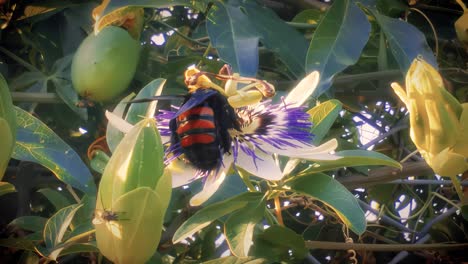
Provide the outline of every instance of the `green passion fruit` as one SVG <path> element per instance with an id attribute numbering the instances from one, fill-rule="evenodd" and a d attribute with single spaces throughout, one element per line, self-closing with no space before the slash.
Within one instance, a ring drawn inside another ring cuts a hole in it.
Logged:
<path id="1" fill-rule="evenodd" d="M 139 42 L 131 37 L 127 31 L 121 28 L 112 26 L 108 26 L 101 30 L 97 35 L 91 34 L 82 42 L 74 56 L 71 69 L 72 80 L 75 90 L 83 97 L 88 100 L 99 102 L 105 102 L 115 97 L 124 91 L 130 83 L 135 73 L 138 63 L 140 48 Z"/>

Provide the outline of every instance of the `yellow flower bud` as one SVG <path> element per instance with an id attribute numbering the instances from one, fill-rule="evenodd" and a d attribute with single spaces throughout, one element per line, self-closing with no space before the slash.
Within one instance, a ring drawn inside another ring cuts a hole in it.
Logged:
<path id="1" fill-rule="evenodd" d="M 463 107 L 445 88 L 442 78 L 436 69 L 435 69 L 421 58 L 416 58 L 411 65 L 406 76 L 406 91 L 396 83 L 392 83 L 392 87 L 395 92 L 406 105 L 410 114 L 410 136 L 416 146 L 429 165 L 433 168 L 436 173 L 445 176 L 453 176 L 468 170 L 468 164 L 466 160 L 466 150 L 468 146 L 466 138 L 466 126 L 467 118 L 462 115 Z"/>

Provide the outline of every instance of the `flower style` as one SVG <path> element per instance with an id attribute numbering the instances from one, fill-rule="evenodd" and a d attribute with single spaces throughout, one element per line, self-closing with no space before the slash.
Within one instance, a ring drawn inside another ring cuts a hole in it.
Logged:
<path id="1" fill-rule="evenodd" d="M 240 130 L 231 129 L 229 133 L 232 139 L 231 151 L 224 153 L 222 163 L 219 168 L 206 172 L 193 167 L 183 159 L 183 154 L 178 146 L 170 146 L 166 151 L 166 162 L 173 175 L 173 187 L 179 187 L 199 178 L 203 178 L 204 184 L 203 190 L 191 198 L 190 205 L 195 206 L 202 204 L 212 196 L 222 183 L 231 167 L 235 169 L 242 168 L 253 175 L 272 181 L 281 180 L 283 173 L 273 157 L 274 154 L 295 158 L 309 160 L 333 160 L 341 158 L 330 153 L 337 147 L 337 141 L 333 139 L 319 146 L 315 146 L 311 144 L 313 136 L 310 132 L 312 125 L 309 116 L 302 105 L 313 92 L 318 83 L 319 76 L 318 72 L 314 72 L 305 77 L 279 104 L 274 104 L 269 100 L 253 105 L 234 109 L 240 121 Z M 176 111 L 161 110 L 156 117 L 163 142 L 169 141 L 171 133 L 168 122 L 175 117 Z"/>

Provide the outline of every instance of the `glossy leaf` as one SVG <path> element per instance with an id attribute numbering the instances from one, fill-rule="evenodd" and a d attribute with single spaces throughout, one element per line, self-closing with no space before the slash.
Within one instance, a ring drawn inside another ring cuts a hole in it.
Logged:
<path id="1" fill-rule="evenodd" d="M 98 247 L 101 253 L 115 263 L 144 263 L 153 255 L 157 248 L 161 235 L 164 215 L 165 213 L 162 209 L 160 199 L 156 192 L 147 187 L 139 187 L 119 197 L 112 205 L 112 210 L 117 213 L 123 216 L 115 221 L 109 221 L 103 220 L 103 222 L 95 225 L 96 229 L 96 238 Z"/>
<path id="2" fill-rule="evenodd" d="M 206 5 L 205 1 L 201 0 L 197 1 L 187 0 L 172 0 L 168 1 L 164 0 L 112 0 L 108 5 L 103 12 L 102 16 L 108 14 L 117 9 L 128 6 L 132 6 L 152 8 L 165 8 L 175 6 L 175 5 L 192 6 L 198 9 L 203 10 Z"/>
<path id="3" fill-rule="evenodd" d="M 8 166 L 14 145 L 14 136 L 11 132 L 10 126 L 6 120 L 0 117 L 0 137 L 2 140 L 2 148 L 0 148 L 0 180 L 2 179 L 5 172 Z"/>
<path id="4" fill-rule="evenodd" d="M 22 109 L 15 107 L 17 118 L 18 131 L 17 132 L 17 139 L 12 157 L 16 159 L 35 162 L 41 164 L 49 169 L 62 181 L 88 194 L 92 194 L 96 193 L 96 187 L 94 183 L 93 178 L 88 168 L 82 161 L 79 155 L 49 128 L 38 119 Z"/>
<path id="5" fill-rule="evenodd" d="M 82 206 L 74 204 L 67 207 L 63 208 L 53 215 L 46 223 L 44 230 L 44 241 L 47 249 L 52 250 L 63 241 L 66 232 L 77 210 Z"/>
<path id="6" fill-rule="evenodd" d="M 24 89 L 38 82 L 42 81 L 47 78 L 47 76 L 41 72 L 37 71 L 31 71 L 29 72 L 25 72 L 20 75 L 14 79 L 12 81 L 10 85 L 12 91 L 16 91 Z"/>
<path id="7" fill-rule="evenodd" d="M 298 192 L 312 197 L 319 200 L 332 208 L 346 225 L 355 233 L 360 235 L 366 230 L 366 218 L 355 197 L 340 183 L 328 175 L 321 173 L 315 173 L 313 174 L 309 174 L 297 177 L 289 182 L 287 184 L 293 192 Z"/>
<path id="8" fill-rule="evenodd" d="M 10 128 L 11 134 L 14 135 L 16 134 L 16 117 L 15 110 L 14 110 L 11 96 L 9 88 L 7 83 L 3 76 L 3 75 L 0 74 L 0 118 L 2 118 L 6 121 Z"/>
<path id="9" fill-rule="evenodd" d="M 19 249 L 20 250 L 34 251 L 35 249 L 35 245 L 33 241 L 28 239 L 22 238 L 10 238 L 6 239 L 0 239 L 0 246 L 7 248 Z"/>
<path id="10" fill-rule="evenodd" d="M 262 197 L 262 193 L 252 193 L 248 192 L 234 197 L 217 203 L 212 204 L 198 211 L 178 228 L 173 237 L 173 242 L 177 243 L 188 237 L 192 235 L 196 232 L 207 226 L 215 220 L 220 218 L 247 205 L 249 201 L 254 200 L 258 200 Z"/>
<path id="11" fill-rule="evenodd" d="M 385 35 L 388 41 L 390 49 L 402 72 L 406 73 L 414 59 L 420 54 L 424 59 L 427 62 L 437 69 L 437 61 L 432 51 L 427 44 L 424 34 L 411 24 L 398 19 L 392 18 L 382 15 L 377 11 L 370 9 L 381 29 Z"/>
<path id="12" fill-rule="evenodd" d="M 51 78 L 52 82 L 53 82 L 56 89 L 55 90 L 58 96 L 65 102 L 68 107 L 84 120 L 87 120 L 88 116 L 86 108 L 82 108 L 77 106 L 80 101 L 79 97 L 77 93 L 74 89 L 71 82 L 69 80 L 65 80 L 57 78 Z"/>
<path id="13" fill-rule="evenodd" d="M 163 175 L 160 177 L 157 185 L 155 191 L 157 193 L 161 200 L 160 207 L 163 212 L 166 212 L 170 202 L 172 193 L 172 175 L 170 170 L 169 169 L 165 169 Z"/>
<path id="14" fill-rule="evenodd" d="M 16 192 L 15 186 L 10 183 L 6 182 L 0 182 L 0 196 L 4 195 L 9 193 Z"/>
<path id="15" fill-rule="evenodd" d="M 232 214 L 226 221 L 224 226 L 226 239 L 230 248 L 231 252 L 236 256 L 240 257 L 244 257 L 248 256 L 249 251 L 253 243 L 253 234 L 255 226 L 263 217 L 266 206 L 264 200 L 251 200 L 247 205 Z"/>
<path id="16" fill-rule="evenodd" d="M 243 76 L 255 76 L 258 69 L 258 47 L 259 37 L 253 26 L 250 22 L 248 17 L 242 12 L 240 8 L 219 2 L 216 2 L 211 8 L 207 20 L 207 30 L 212 46 L 217 49 L 219 56 L 224 62 L 229 63 L 232 67 L 234 72 L 238 72 Z"/>
<path id="17" fill-rule="evenodd" d="M 125 120 L 131 124 L 135 124 L 140 121 L 147 115 L 147 112 L 154 113 L 149 116 L 154 116 L 155 111 L 157 103 L 157 100 L 152 102 L 144 103 L 139 103 L 131 104 L 128 110 Z M 139 99 L 146 98 L 154 96 L 158 96 L 161 95 L 163 87 L 164 87 L 166 80 L 161 78 L 159 78 L 152 81 L 140 90 L 136 97 L 132 99 Z"/>
<path id="18" fill-rule="evenodd" d="M 263 257 L 276 262 L 288 262 L 301 261 L 306 255 L 308 251 L 305 245 L 304 239 L 301 235 L 297 234 L 292 230 L 286 227 L 276 225 L 270 227 L 257 237 L 255 241 L 253 250 L 255 256 Z"/>
<path id="19" fill-rule="evenodd" d="M 326 135 L 335 121 L 339 114 L 342 108 L 341 102 L 335 99 L 332 99 L 318 105 L 313 108 L 307 112 L 311 117 L 311 121 L 313 125 L 311 132 L 314 136 L 313 144 L 318 145 Z"/>
<path id="20" fill-rule="evenodd" d="M 0 137 L 2 140 L 2 146 L 0 149 L 0 180 L 1 180 L 6 169 L 12 153 L 16 136 L 16 117 L 8 85 L 4 78 L 0 73 Z"/>
<path id="21" fill-rule="evenodd" d="M 362 166 L 376 165 L 389 166 L 396 167 L 401 169 L 402 167 L 400 163 L 390 158 L 385 155 L 378 152 L 369 151 L 365 150 L 347 150 L 336 152 L 335 154 L 344 158 L 332 161 L 317 161 L 317 165 L 309 169 L 308 172 L 313 172 L 328 171 L 334 169 L 345 167 Z"/>
<path id="22" fill-rule="evenodd" d="M 83 225 L 91 223 L 91 219 L 93 218 L 95 212 L 96 200 L 96 196 L 85 195 L 81 197 L 81 200 L 80 205 L 82 205 L 81 209 L 76 213 L 74 219 L 73 217 L 72 226 L 77 228 Z M 75 230 L 74 228 L 73 233 Z"/>
<path id="23" fill-rule="evenodd" d="M 42 232 L 44 229 L 47 219 L 43 217 L 37 216 L 23 216 L 15 219 L 11 222 L 10 221 L 9 226 L 13 226 L 19 228 L 29 231 L 36 232 Z"/>
<path id="24" fill-rule="evenodd" d="M 72 204 L 70 200 L 65 196 L 63 192 L 61 192 L 48 188 L 44 188 L 37 191 L 38 192 L 45 196 L 52 204 L 55 208 L 55 210 L 59 210 L 63 208 Z"/>
<path id="25" fill-rule="evenodd" d="M 91 243 L 85 243 L 73 244 L 63 249 L 58 256 L 63 256 L 67 255 L 72 254 L 94 253 L 98 253 L 99 251 L 99 249 L 97 247 L 95 242 Z"/>
<path id="26" fill-rule="evenodd" d="M 93 152 L 93 156 L 91 160 L 90 161 L 90 165 L 93 170 L 102 174 L 110 158 L 106 153 L 100 150 L 96 150 Z"/>
<path id="27" fill-rule="evenodd" d="M 306 9 L 297 14 L 292 20 L 291 22 L 300 23 L 305 23 L 313 25 L 318 25 L 318 24 L 324 16 L 324 12 L 320 10 L 316 9 Z"/>
<path id="28" fill-rule="evenodd" d="M 335 1 L 319 24 L 311 40 L 306 60 L 306 72 L 311 72 L 317 69 L 321 74 L 321 82 L 314 95 L 317 97 L 328 89 L 331 85 L 332 78 L 349 66 L 355 64 L 359 58 L 363 49 L 369 38 L 371 27 L 364 12 L 355 5 L 354 1 L 347 0 Z"/>
<path id="29" fill-rule="evenodd" d="M 305 74 L 305 63 L 304 59 L 307 53 L 308 43 L 303 35 L 280 19 L 277 14 L 270 9 L 259 5 L 254 1 L 247 2 L 247 0 L 242 7 L 244 8 L 249 20 L 259 34 L 261 43 L 266 47 L 278 55 L 281 60 L 296 77 L 297 78 L 302 78 Z M 239 27 L 239 25 L 234 24 L 234 27 Z"/>

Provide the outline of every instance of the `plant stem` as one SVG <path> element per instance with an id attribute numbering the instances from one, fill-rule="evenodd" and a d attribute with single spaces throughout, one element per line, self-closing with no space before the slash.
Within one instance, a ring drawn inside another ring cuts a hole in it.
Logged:
<path id="1" fill-rule="evenodd" d="M 184 39 L 197 44 L 205 47 L 209 46 L 209 44 L 204 43 L 191 38 L 187 36 L 182 33 L 176 28 L 173 27 L 166 23 L 162 21 L 158 21 L 156 22 L 172 30 L 178 35 Z M 153 26 L 152 29 L 154 30 Z"/>
<path id="2" fill-rule="evenodd" d="M 281 206 L 279 196 L 275 196 L 274 200 L 275 206 L 275 211 L 278 221 L 278 222 L 280 226 L 284 226 L 284 224 L 282 214 Z"/>

